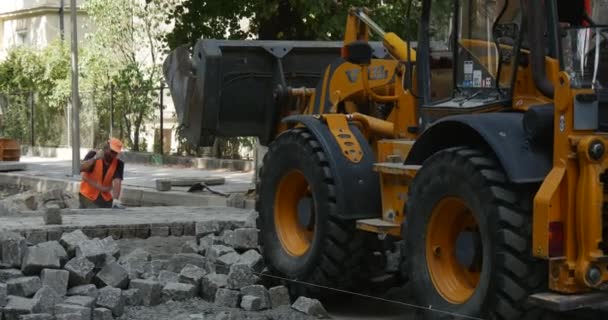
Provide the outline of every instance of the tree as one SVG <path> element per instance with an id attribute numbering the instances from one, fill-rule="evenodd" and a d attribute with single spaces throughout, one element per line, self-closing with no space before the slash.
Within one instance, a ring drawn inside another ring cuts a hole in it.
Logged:
<path id="1" fill-rule="evenodd" d="M 412 18 L 406 26 L 406 15 L 411 2 L 411 17 L 416 17 L 420 5 L 419 0 L 388 0 L 384 1 L 370 0 L 246 0 L 242 1 L 196 0 L 184 0 L 181 4 L 168 11 L 167 22 L 175 21 L 175 28 L 164 38 L 171 50 L 183 44 L 194 44 L 198 38 L 231 39 L 257 38 L 264 40 L 286 39 L 293 40 L 338 40 L 342 39 L 348 9 L 352 7 L 366 7 L 371 9 L 374 20 L 386 30 L 395 32 L 402 36 L 414 39 L 417 30 L 416 19 Z M 240 21 L 249 21 L 249 30 L 245 31 L 241 30 Z"/>
<path id="2" fill-rule="evenodd" d="M 120 138 L 124 139 L 133 150 L 139 151 L 141 142 L 140 134 L 146 121 L 152 119 L 156 105 L 155 101 L 156 91 L 161 79 L 160 67 L 162 60 L 161 54 L 166 50 L 166 45 L 162 40 L 164 36 L 165 28 L 163 22 L 168 11 L 177 0 L 85 0 L 85 8 L 95 25 L 95 31 L 92 35 L 88 45 L 90 49 L 103 55 L 95 57 L 95 61 L 106 66 L 107 82 L 104 86 L 107 90 L 112 86 L 117 89 L 115 100 L 120 106 L 117 110 Z"/>

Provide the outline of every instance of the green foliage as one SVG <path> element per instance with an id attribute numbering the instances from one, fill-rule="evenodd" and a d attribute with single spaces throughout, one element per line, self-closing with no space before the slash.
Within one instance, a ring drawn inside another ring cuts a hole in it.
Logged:
<path id="1" fill-rule="evenodd" d="M 341 40 L 349 7 L 366 7 L 372 10 L 371 16 L 385 30 L 394 32 L 403 37 L 414 39 L 417 28 L 417 18 L 420 5 L 419 0 L 411 0 L 410 21 L 406 21 L 406 14 L 410 5 L 410 0 L 346 0 L 342 1 L 328 0 L 247 0 L 239 1 L 201 0 L 184 0 L 183 3 L 168 11 L 167 24 L 175 19 L 175 29 L 164 38 L 171 49 L 184 44 L 194 44 L 198 38 L 231 39 L 257 38 L 264 40 L 280 39 L 299 40 Z M 242 31 L 239 21 L 249 20 L 249 30 Z"/>

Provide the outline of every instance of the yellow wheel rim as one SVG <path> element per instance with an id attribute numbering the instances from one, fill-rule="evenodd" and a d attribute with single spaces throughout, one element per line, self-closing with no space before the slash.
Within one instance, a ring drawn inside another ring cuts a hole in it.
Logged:
<path id="1" fill-rule="evenodd" d="M 444 299 L 453 304 L 463 304 L 473 295 L 480 279 L 482 260 L 482 251 L 477 222 L 471 211 L 460 198 L 450 197 L 441 200 L 434 208 L 427 231 L 426 244 L 426 254 L 427 266 L 435 288 Z M 465 244 L 468 254 L 457 254 L 457 250 L 462 249 L 463 237 L 472 240 Z"/>
<path id="2" fill-rule="evenodd" d="M 274 216 L 275 226 L 281 243 L 284 249 L 292 256 L 301 256 L 305 254 L 310 247 L 312 241 L 314 230 L 314 220 L 310 220 L 309 224 L 304 226 L 299 218 L 299 213 L 302 209 L 300 204 L 304 201 L 309 201 L 310 207 L 310 218 L 314 219 L 314 214 L 312 211 L 313 203 L 308 182 L 302 173 L 296 169 L 287 173 L 281 180 L 275 195 L 274 208 Z"/>

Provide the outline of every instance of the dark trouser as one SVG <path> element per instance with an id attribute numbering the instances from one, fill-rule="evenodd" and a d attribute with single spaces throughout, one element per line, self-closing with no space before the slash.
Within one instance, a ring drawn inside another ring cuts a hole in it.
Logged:
<path id="1" fill-rule="evenodd" d="M 79 197 L 80 207 L 81 209 L 85 209 L 106 208 L 112 208 L 112 200 L 108 201 L 104 200 L 101 195 L 94 201 L 92 201 L 85 197 L 81 194 L 79 192 Z"/>

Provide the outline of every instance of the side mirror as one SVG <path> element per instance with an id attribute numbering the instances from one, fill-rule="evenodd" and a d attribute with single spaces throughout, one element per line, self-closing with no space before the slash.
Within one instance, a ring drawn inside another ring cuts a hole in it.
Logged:
<path id="1" fill-rule="evenodd" d="M 347 44 L 343 47 L 342 57 L 347 61 L 354 64 L 361 65 L 370 65 L 371 63 L 373 50 L 367 41 L 354 41 Z"/>

